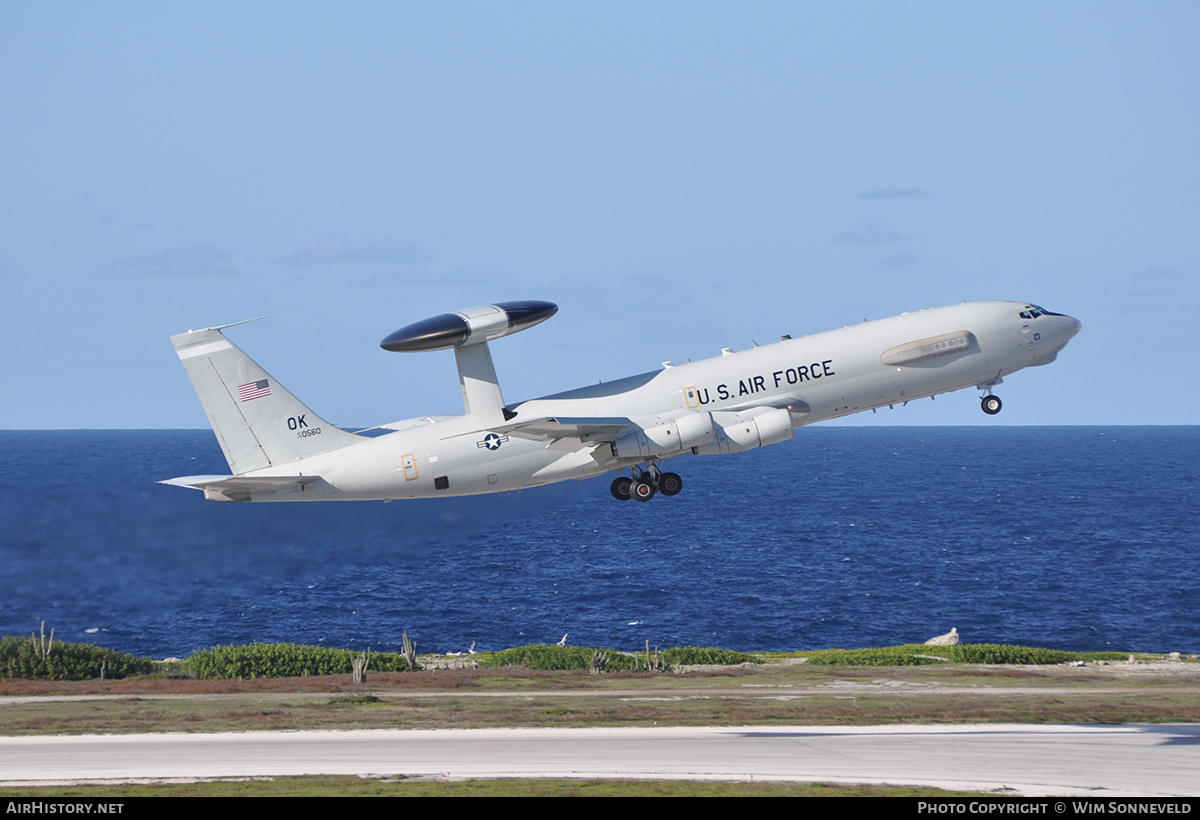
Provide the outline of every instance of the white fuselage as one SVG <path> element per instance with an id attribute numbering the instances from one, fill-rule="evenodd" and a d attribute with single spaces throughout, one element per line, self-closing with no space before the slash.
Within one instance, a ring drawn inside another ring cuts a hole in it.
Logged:
<path id="1" fill-rule="evenodd" d="M 1058 314 L 1020 315 L 1029 307 L 1015 302 L 982 302 L 925 310 L 674 366 L 654 372 L 510 405 L 512 421 L 486 426 L 474 415 L 427 417 L 387 426 L 394 431 L 288 465 L 249 472 L 247 476 L 316 475 L 322 480 L 291 491 L 252 496 L 250 500 L 290 500 L 399 499 L 504 492 L 571 479 L 581 479 L 693 452 L 735 452 L 758 444 L 721 446 L 722 435 L 702 431 L 725 426 L 732 442 L 734 424 L 783 408 L 791 424 L 763 444 L 790 437 L 792 427 L 970 387 L 984 388 L 1025 367 L 1048 363 L 1079 330 L 1078 320 Z M 672 450 L 668 444 L 630 451 L 647 437 L 616 443 L 566 436 L 522 434 L 520 423 L 540 419 L 626 419 L 634 430 L 695 430 L 706 444 Z"/>

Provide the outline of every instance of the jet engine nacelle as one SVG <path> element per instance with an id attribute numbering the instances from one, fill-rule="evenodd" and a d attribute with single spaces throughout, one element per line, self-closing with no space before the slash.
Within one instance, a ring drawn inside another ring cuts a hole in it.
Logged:
<path id="1" fill-rule="evenodd" d="M 397 352 L 430 351 L 476 345 L 529 328 L 553 316 L 558 310 L 557 305 L 549 302 L 532 300 L 495 303 L 440 315 L 409 325 L 387 336 L 380 344 L 385 350 Z"/>
<path id="2" fill-rule="evenodd" d="M 715 440 L 715 431 L 711 412 L 691 412 L 676 419 L 637 430 L 618 439 L 612 446 L 614 458 L 636 458 L 645 459 L 678 454 Z"/>
<path id="3" fill-rule="evenodd" d="M 715 440 L 691 448 L 694 454 L 722 454 L 738 452 L 791 439 L 795 433 L 789 410 L 781 408 L 756 408 L 740 412 L 715 412 L 711 414 L 716 428 Z"/>

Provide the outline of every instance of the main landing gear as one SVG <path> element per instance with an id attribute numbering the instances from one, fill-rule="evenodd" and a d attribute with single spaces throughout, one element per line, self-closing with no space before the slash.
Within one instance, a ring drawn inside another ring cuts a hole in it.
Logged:
<path id="1" fill-rule="evenodd" d="M 1000 398 L 992 394 L 992 389 L 1003 383 L 1003 379 L 998 376 L 996 378 L 984 383 L 978 384 L 977 388 L 985 392 L 981 397 L 981 408 L 985 414 L 992 415 L 998 414 L 1002 408 L 1002 402 Z"/>
<path id="2" fill-rule="evenodd" d="M 657 493 L 672 497 L 682 490 L 683 482 L 680 476 L 672 472 L 660 472 L 656 465 L 651 464 L 648 468 L 635 467 L 633 477 L 618 476 L 610 485 L 610 491 L 614 498 L 621 500 L 635 499 L 639 501 L 647 501 Z"/>

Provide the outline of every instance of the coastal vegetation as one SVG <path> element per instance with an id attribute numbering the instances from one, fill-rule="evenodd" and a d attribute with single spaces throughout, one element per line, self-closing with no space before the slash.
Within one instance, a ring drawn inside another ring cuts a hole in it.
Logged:
<path id="1" fill-rule="evenodd" d="M 10 636 L 0 638 L 0 678 L 69 681 L 115 679 L 152 674 L 157 669 L 151 658 L 140 658 L 130 654 L 87 643 L 72 643 L 53 640 L 53 630 L 48 638 L 43 628 L 41 636 L 16 637 Z"/>
<path id="2" fill-rule="evenodd" d="M 591 670 L 595 672 L 634 671 L 667 671 L 690 665 L 718 665 L 723 666 L 762 662 L 749 653 L 708 647 L 674 647 L 661 651 L 647 647 L 644 653 L 630 653 L 607 649 L 540 644 L 533 644 L 491 653 L 481 653 L 478 667 L 517 667 L 539 670 Z"/>
<path id="3" fill-rule="evenodd" d="M 317 675 L 352 674 L 356 659 L 365 659 L 369 664 L 369 670 L 377 672 L 406 672 L 411 670 L 411 665 L 404 654 L 393 652 L 359 652 L 354 650 L 285 643 L 256 643 L 246 645 L 217 646 L 194 652 L 182 666 L 185 673 L 202 680 L 257 678 L 299 677 Z"/>
<path id="4" fill-rule="evenodd" d="M 414 643 L 405 636 L 405 652 L 375 652 L 288 643 L 256 643 L 210 647 L 196 651 L 183 661 L 159 662 L 91 644 L 63 642 L 45 634 L 44 625 L 41 636 L 0 638 L 0 679 L 75 681 L 124 678 L 134 676 L 162 676 L 214 680 L 280 678 L 352 674 L 357 663 L 362 674 L 421 671 Z M 693 667 L 726 667 L 801 660 L 812 666 L 857 666 L 896 667 L 956 664 L 1011 665 L 1042 665 L 1125 660 L 1133 656 L 1119 652 L 1079 652 L 1037 647 L 966 643 L 953 646 L 906 645 L 852 649 L 827 649 L 788 653 L 750 653 L 712 647 L 686 646 L 630 652 L 607 648 L 540 644 L 532 644 L 499 651 L 453 656 L 426 656 L 425 664 L 437 667 L 507 668 L 546 671 L 586 670 L 594 674 L 629 672 L 681 672 Z"/>

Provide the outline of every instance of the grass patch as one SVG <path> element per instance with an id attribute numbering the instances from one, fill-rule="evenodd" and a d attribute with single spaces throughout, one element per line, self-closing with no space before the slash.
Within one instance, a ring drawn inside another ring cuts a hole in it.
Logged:
<path id="1" fill-rule="evenodd" d="M 327 701 L 327 705 L 334 706 L 354 706 L 378 704 L 385 702 L 381 699 L 373 695 L 357 695 L 355 696 L 344 696 L 332 698 Z"/>
<path id="2" fill-rule="evenodd" d="M 28 702 L 1 702 L 0 735 L 277 730 L 315 730 L 664 725 L 790 725 L 987 722 L 1134 723 L 1195 722 L 1200 716 L 1200 664 L 1059 667 L 955 666 L 861 667 L 794 664 L 763 664 L 728 674 L 653 675 L 646 673 L 594 676 L 587 672 L 504 669 L 439 671 L 437 675 L 378 674 L 365 685 L 353 685 L 348 676 L 229 681 L 225 693 L 216 694 L 217 682 L 148 680 L 69 684 L 24 682 L 25 695 L 36 685 L 109 696 L 92 700 L 39 698 Z M 148 691 L 131 691 L 140 684 Z"/>
<path id="3" fill-rule="evenodd" d="M 1108 652 L 1075 652 L 1042 648 L 992 644 L 962 644 L 947 647 L 918 644 L 909 644 L 892 647 L 855 649 L 828 649 L 804 653 L 812 665 L 882 666 L 911 666 L 944 664 L 948 663 L 967 664 L 1045 665 L 1075 662 L 1126 660 L 1128 653 Z"/>

